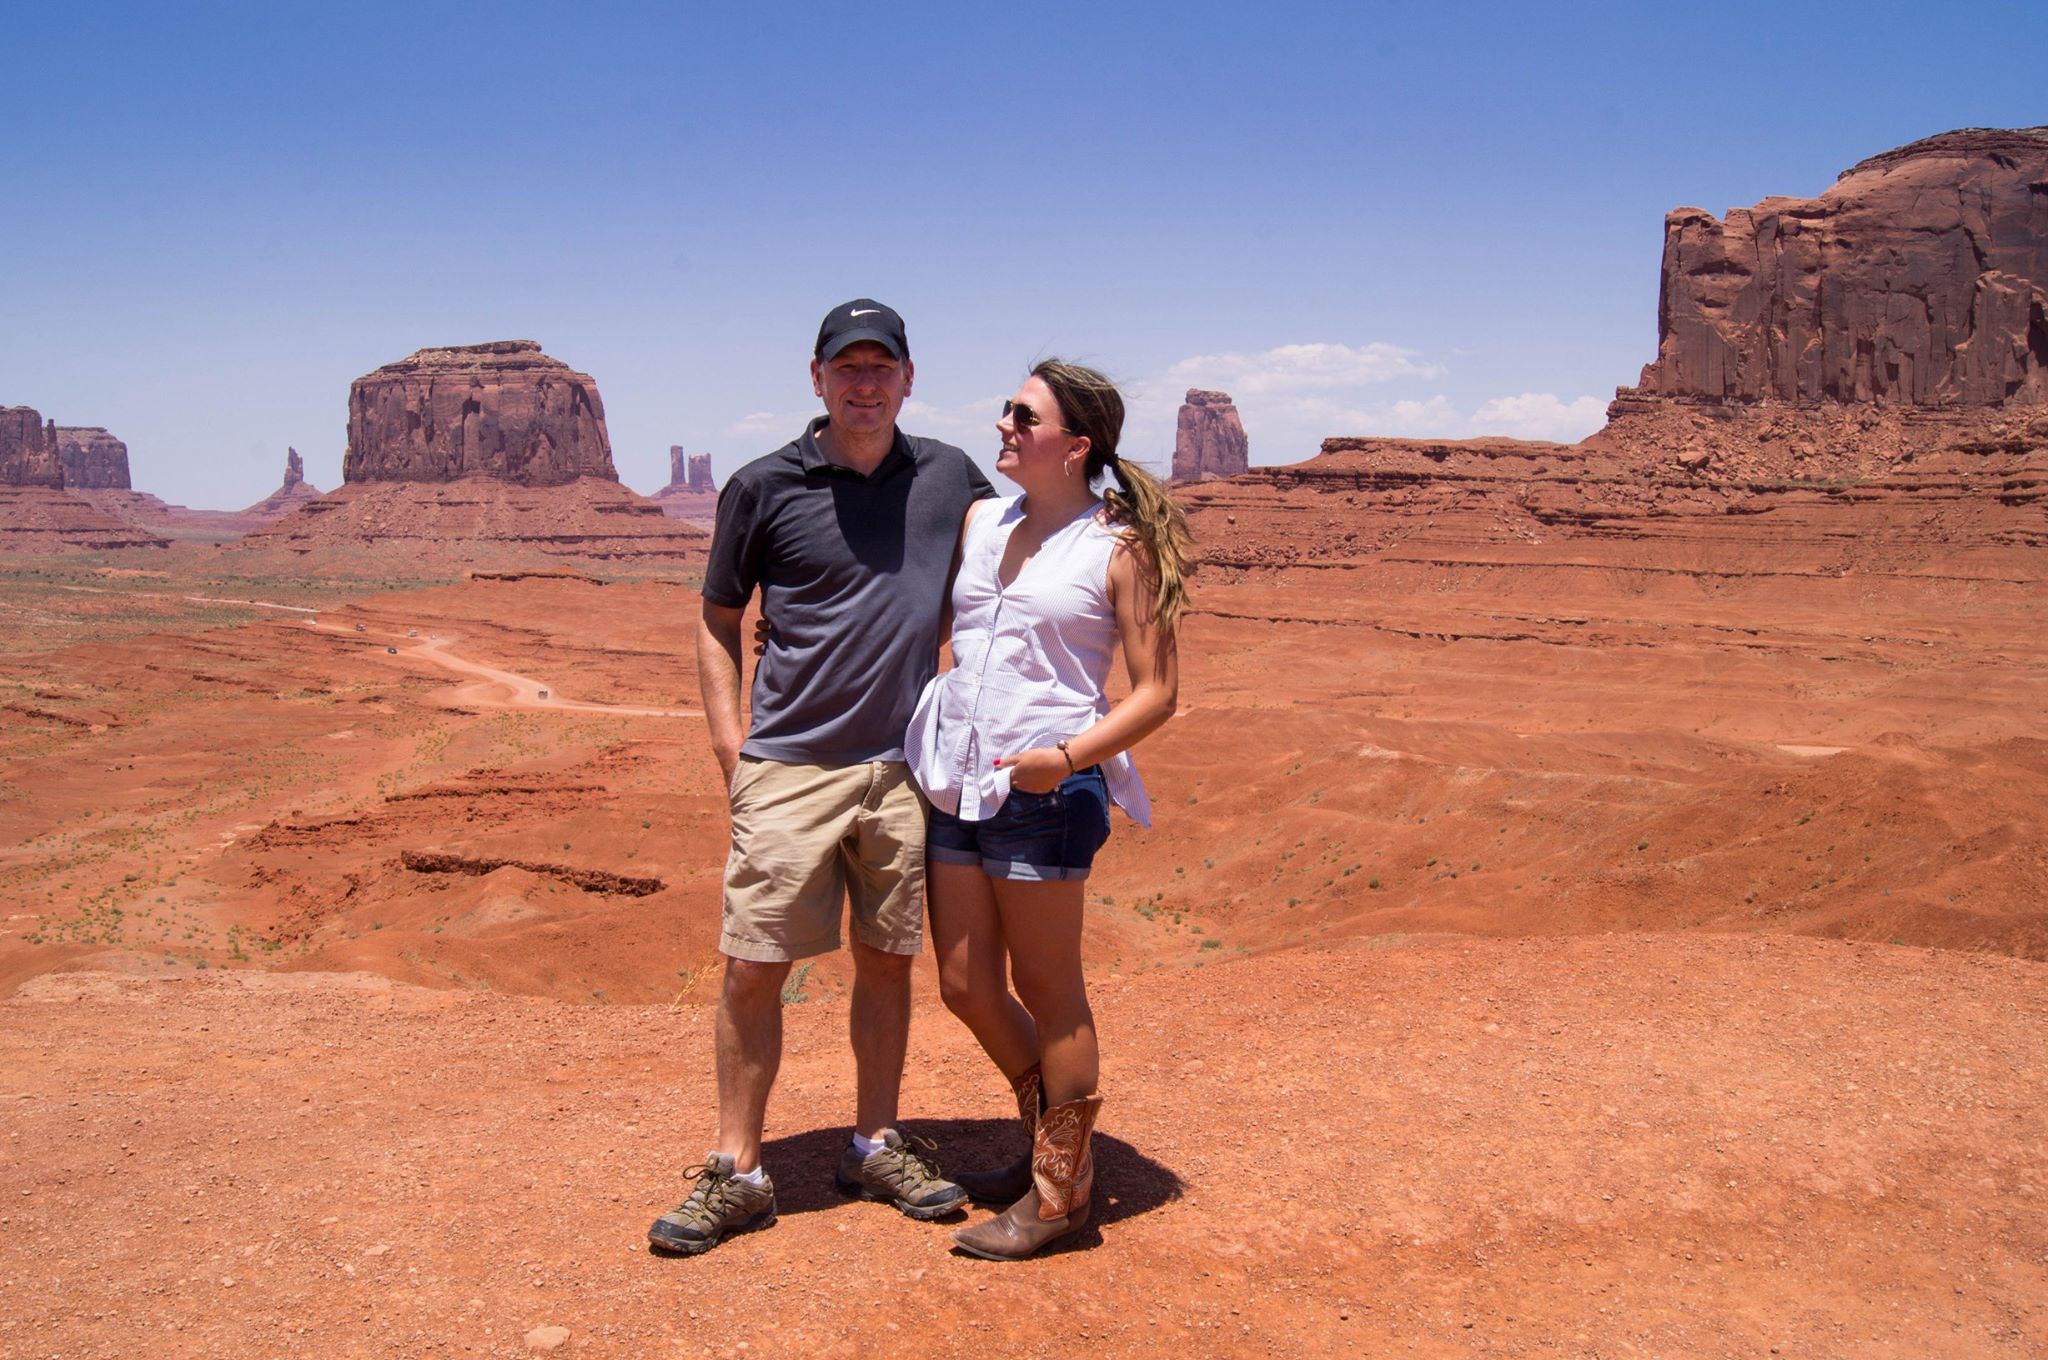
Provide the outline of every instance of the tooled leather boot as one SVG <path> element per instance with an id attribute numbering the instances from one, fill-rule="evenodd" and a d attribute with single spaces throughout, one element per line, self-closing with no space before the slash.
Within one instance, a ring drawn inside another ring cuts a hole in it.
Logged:
<path id="1" fill-rule="evenodd" d="M 1091 1135 L 1101 1104 L 1100 1096 L 1090 1096 L 1048 1108 L 1037 1121 L 1032 1161 L 1032 1187 L 1020 1200 L 988 1222 L 954 1232 L 954 1243 L 969 1254 L 993 1260 L 1015 1260 L 1027 1258 L 1051 1243 L 1080 1230 L 1090 1220 L 1093 1171 Z"/>
<path id="2" fill-rule="evenodd" d="M 972 1199 L 981 1203 L 1009 1205 L 1032 1188 L 1032 1152 L 1038 1120 L 1043 1108 L 1041 1069 L 1036 1063 L 1012 1082 L 1019 1115 L 1023 1122 L 1027 1145 L 1024 1155 L 1006 1166 L 989 1170 L 960 1172 L 953 1176 L 954 1182 L 966 1190 Z"/>

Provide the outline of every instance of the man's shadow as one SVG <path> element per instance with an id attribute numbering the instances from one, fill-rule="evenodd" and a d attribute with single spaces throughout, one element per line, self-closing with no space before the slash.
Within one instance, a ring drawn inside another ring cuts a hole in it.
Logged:
<path id="1" fill-rule="evenodd" d="M 1073 1246 L 1092 1243 L 1094 1228 L 1146 1213 L 1180 1197 L 1185 1185 L 1177 1173 L 1120 1139 L 1097 1132 L 1092 1145 L 1095 1163 L 1094 1222 L 1075 1236 Z M 844 1125 L 807 1131 L 764 1142 L 761 1159 L 774 1178 L 779 1216 L 817 1211 L 848 1203 L 834 1188 L 834 1172 L 851 1133 Z M 977 1170 L 1007 1165 L 1025 1151 L 1024 1132 L 1018 1119 L 915 1120 L 898 1126 L 905 1139 L 922 1138 L 937 1143 L 936 1151 L 912 1144 L 921 1154 L 938 1165 L 941 1175 L 965 1169 Z M 947 1221 L 968 1221 L 984 1212 L 977 1210 Z"/>

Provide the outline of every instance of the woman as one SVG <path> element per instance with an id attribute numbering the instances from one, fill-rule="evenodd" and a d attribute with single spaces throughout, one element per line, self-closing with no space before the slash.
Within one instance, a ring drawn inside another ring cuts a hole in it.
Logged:
<path id="1" fill-rule="evenodd" d="M 1155 479 L 1116 456 L 1125 407 L 1113 383 L 1092 370 L 1051 358 L 1037 365 L 997 422 L 1002 447 L 995 467 L 1024 491 L 1011 501 L 980 501 L 966 514 L 951 602 L 954 667 L 926 687 L 905 742 L 910 765 L 933 805 L 928 844 L 928 894 L 943 997 L 1010 1081 L 1032 1145 L 1029 1157 L 1003 1170 L 957 1176 L 977 1201 L 1009 1205 L 996 1219 L 954 1233 L 961 1249 L 990 1259 L 1021 1259 L 1087 1223 L 1093 1170 L 1089 1144 L 1097 1111 L 1098 1046 L 1080 964 L 1084 879 L 1109 830 L 1109 802 L 1149 826 L 1149 802 L 1127 750 L 1173 715 L 1177 699 L 1176 624 L 1185 603 L 1189 542 L 1184 517 Z M 1112 707 L 1103 689 L 1120 644 L 1132 688 Z M 1106 477 L 1114 484 L 1100 497 L 1093 488 Z"/>

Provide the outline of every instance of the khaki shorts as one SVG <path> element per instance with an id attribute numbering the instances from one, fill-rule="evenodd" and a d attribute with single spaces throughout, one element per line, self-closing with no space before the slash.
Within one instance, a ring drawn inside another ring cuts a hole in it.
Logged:
<path id="1" fill-rule="evenodd" d="M 730 790 L 732 845 L 725 873 L 721 953 L 743 960 L 782 963 L 839 949 L 843 905 L 850 904 L 856 938 L 872 948 L 895 954 L 915 954 L 922 949 L 926 803 L 903 761 L 881 761 L 843 767 L 790 764 L 742 756 Z"/>

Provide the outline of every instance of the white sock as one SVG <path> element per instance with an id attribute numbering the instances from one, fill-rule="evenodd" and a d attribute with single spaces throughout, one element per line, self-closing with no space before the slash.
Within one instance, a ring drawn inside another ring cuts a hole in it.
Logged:
<path id="1" fill-rule="evenodd" d="M 884 1147 L 885 1143 L 879 1139 L 873 1140 L 864 1137 L 856 1132 L 852 1135 L 851 1142 L 852 1146 L 863 1158 Z"/>
<path id="2" fill-rule="evenodd" d="M 734 1179 L 743 1181 L 756 1186 L 764 1185 L 766 1181 L 765 1167 L 758 1165 L 751 1171 L 743 1173 L 735 1173 Z"/>

